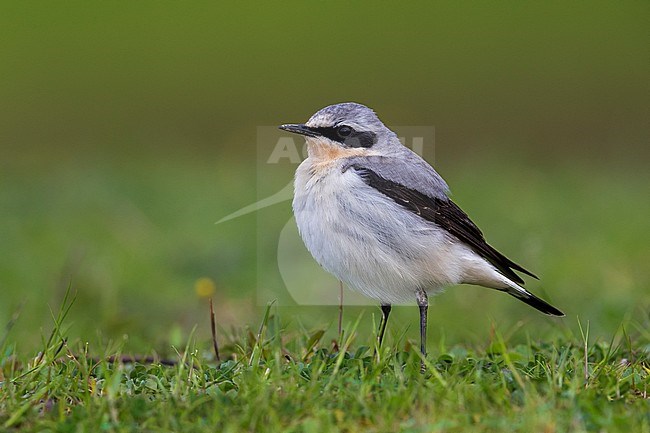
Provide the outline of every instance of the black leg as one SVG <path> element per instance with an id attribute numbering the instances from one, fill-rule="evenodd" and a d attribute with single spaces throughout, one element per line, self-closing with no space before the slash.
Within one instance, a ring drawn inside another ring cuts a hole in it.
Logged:
<path id="1" fill-rule="evenodd" d="M 426 358 L 426 337 L 427 319 L 428 299 L 427 295 L 425 291 L 420 288 L 416 293 L 416 297 L 420 312 L 420 332 L 421 342 L 420 346 L 421 354 Z M 424 361 L 421 361 L 421 372 L 425 373 L 425 366 Z"/>
<path id="2" fill-rule="evenodd" d="M 381 304 L 382 316 L 378 337 L 378 347 L 381 347 L 389 315 L 391 311 L 391 304 Z"/>

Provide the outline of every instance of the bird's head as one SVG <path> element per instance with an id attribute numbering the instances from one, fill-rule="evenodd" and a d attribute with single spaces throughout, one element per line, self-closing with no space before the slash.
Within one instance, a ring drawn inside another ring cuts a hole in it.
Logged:
<path id="1" fill-rule="evenodd" d="M 382 154 L 385 149 L 397 144 L 401 146 L 395 134 L 382 123 L 371 109 L 363 105 L 355 103 L 342 103 L 328 106 L 318 111 L 304 124 L 281 124 L 280 129 L 299 134 L 304 135 L 309 146 L 310 155 L 317 149 L 332 151 L 336 150 L 341 157 L 347 154 L 353 155 L 374 154 Z"/>

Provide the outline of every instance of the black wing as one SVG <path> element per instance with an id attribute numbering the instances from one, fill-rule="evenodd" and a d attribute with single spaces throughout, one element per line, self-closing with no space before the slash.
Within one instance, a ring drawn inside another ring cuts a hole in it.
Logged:
<path id="1" fill-rule="evenodd" d="M 475 252 L 485 259 L 509 279 L 520 284 L 525 283 L 512 269 L 519 271 L 537 279 L 535 275 L 509 259 L 490 246 L 485 240 L 481 231 L 459 207 L 448 198 L 432 198 L 420 192 L 384 178 L 373 171 L 358 164 L 351 165 L 367 184 L 392 199 L 399 204 L 423 218 L 439 226 L 466 244 Z"/>

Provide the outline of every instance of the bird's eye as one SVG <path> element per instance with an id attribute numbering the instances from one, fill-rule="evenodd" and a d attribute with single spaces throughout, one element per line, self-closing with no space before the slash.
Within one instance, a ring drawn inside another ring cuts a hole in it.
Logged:
<path id="1" fill-rule="evenodd" d="M 343 125 L 345 126 L 342 126 L 338 127 L 337 131 L 338 135 L 342 137 L 346 137 L 350 135 L 351 134 L 353 130 L 351 127 Z"/>

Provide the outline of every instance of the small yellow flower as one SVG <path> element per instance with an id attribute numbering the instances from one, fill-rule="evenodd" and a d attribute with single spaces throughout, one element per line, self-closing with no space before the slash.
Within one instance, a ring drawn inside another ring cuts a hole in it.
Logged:
<path id="1" fill-rule="evenodd" d="M 216 289 L 216 284 L 211 278 L 207 277 L 204 277 L 197 279 L 194 286 L 197 296 L 202 298 L 206 298 L 211 296 L 215 293 Z"/>

